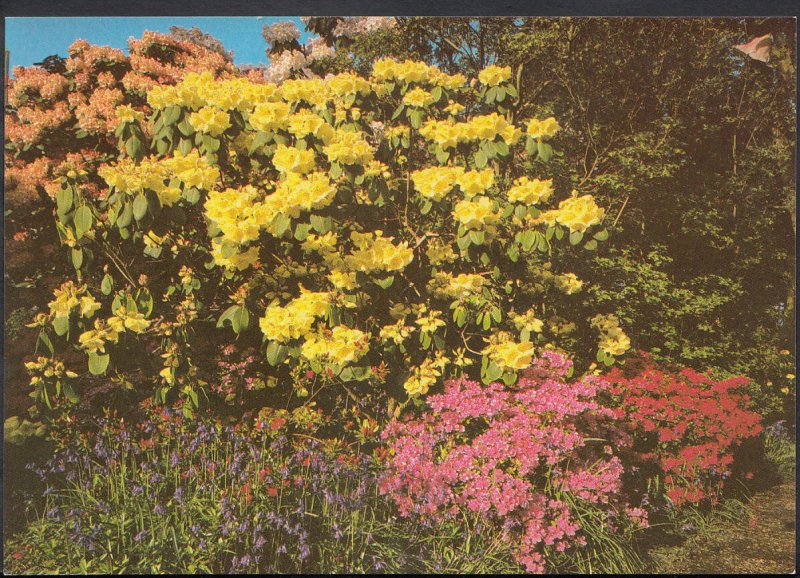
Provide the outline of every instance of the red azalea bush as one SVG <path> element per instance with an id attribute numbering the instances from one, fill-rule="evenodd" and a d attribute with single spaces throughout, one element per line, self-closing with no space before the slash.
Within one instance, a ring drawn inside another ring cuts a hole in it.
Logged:
<path id="1" fill-rule="evenodd" d="M 439 519 L 457 515 L 462 508 L 479 516 L 483 521 L 500 526 L 517 545 L 517 559 L 530 571 L 543 572 L 547 555 L 587 544 L 587 536 L 581 529 L 587 511 L 597 514 L 611 530 L 646 524 L 646 513 L 639 508 L 631 508 L 622 494 L 623 465 L 610 445 L 592 435 L 590 424 L 615 417 L 613 411 L 598 404 L 597 394 L 608 386 L 603 378 L 590 375 L 570 384 L 564 381 L 572 363 L 557 353 L 545 351 L 519 383 L 510 388 L 496 382 L 488 386 L 464 379 L 447 381 L 444 393 L 426 398 L 431 411 L 408 421 L 392 420 L 382 435 L 389 446 L 388 473 L 381 482 L 381 492 L 392 496 L 403 517 L 415 514 Z"/>
<path id="2" fill-rule="evenodd" d="M 712 504 L 717 501 L 725 479 L 730 476 L 734 449 L 746 439 L 759 434 L 762 429 L 760 415 L 749 409 L 749 396 L 739 390 L 750 380 L 740 377 L 716 381 L 710 376 L 685 368 L 676 373 L 659 369 L 645 353 L 639 363 L 632 359 L 626 365 L 628 371 L 616 367 L 605 376 L 609 384 L 608 393 L 613 395 L 617 418 L 625 421 L 629 430 L 634 436 L 634 447 L 643 459 L 655 461 L 663 472 L 663 479 L 667 495 L 676 507 L 688 502 L 698 503 L 707 498 Z"/>

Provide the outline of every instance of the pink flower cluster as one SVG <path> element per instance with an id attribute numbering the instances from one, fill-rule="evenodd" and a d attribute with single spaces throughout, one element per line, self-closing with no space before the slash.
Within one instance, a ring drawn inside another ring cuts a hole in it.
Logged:
<path id="1" fill-rule="evenodd" d="M 547 548 L 559 551 L 584 543 L 579 521 L 565 498 L 565 493 L 607 511 L 609 522 L 646 524 L 646 514 L 627 505 L 621 494 L 622 465 L 619 458 L 595 443 L 585 428 L 584 418 L 611 419 L 614 412 L 599 405 L 595 396 L 607 386 L 603 378 L 588 376 L 568 385 L 564 378 L 572 363 L 556 352 L 545 352 L 512 389 L 495 382 L 487 386 L 463 379 L 446 382 L 444 393 L 427 398 L 431 409 L 419 419 L 389 422 L 382 435 L 391 448 L 387 475 L 381 480 L 380 492 L 391 495 L 402 516 L 449 516 L 464 507 L 494 523 L 515 540 L 518 559 L 530 571 L 543 572 Z"/>

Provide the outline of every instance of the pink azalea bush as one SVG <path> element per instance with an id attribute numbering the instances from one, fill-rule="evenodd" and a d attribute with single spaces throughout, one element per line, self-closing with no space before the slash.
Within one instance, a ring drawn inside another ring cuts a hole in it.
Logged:
<path id="1" fill-rule="evenodd" d="M 391 421 L 382 434 L 390 449 L 386 476 L 381 480 L 380 491 L 392 497 L 402 516 L 454 517 L 463 509 L 498 527 L 516 544 L 517 559 L 530 572 L 544 572 L 548 555 L 588 544 L 577 509 L 600 517 L 611 530 L 647 525 L 646 512 L 627 503 L 622 490 L 623 465 L 607 440 L 599 440 L 591 433 L 599 421 L 613 419 L 613 411 L 599 405 L 597 395 L 609 386 L 602 377 L 587 376 L 569 384 L 565 379 L 572 363 L 556 352 L 544 352 L 512 389 L 495 382 L 487 386 L 464 379 L 447 381 L 444 393 L 427 398 L 431 410 L 418 419 Z"/>

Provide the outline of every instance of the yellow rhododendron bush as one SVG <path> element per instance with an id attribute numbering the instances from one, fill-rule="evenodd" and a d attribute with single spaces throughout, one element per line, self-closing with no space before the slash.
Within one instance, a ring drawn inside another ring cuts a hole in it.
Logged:
<path id="1" fill-rule="evenodd" d="M 147 94 L 151 115 L 123 107 L 117 110 L 120 156 L 97 169 L 101 195 L 87 194 L 94 175 L 72 170 L 57 181 L 57 227 L 78 279 L 66 281 L 34 324 L 40 326 L 40 346 L 57 358 L 65 348 L 83 352 L 85 365 L 69 369 L 123 380 L 133 368 L 144 372 L 159 401 L 180 397 L 188 414 L 219 394 L 220 368 L 209 360 L 232 347 L 257 351 L 241 387 L 260 395 L 314 397 L 323 390 L 352 396 L 386 394 L 401 401 L 420 398 L 450 377 L 462 375 L 510 384 L 544 348 L 559 348 L 563 336 L 577 330 L 593 332 L 598 343 L 597 361 L 609 364 L 630 345 L 616 318 L 599 313 L 592 319 L 571 318 L 583 281 L 558 267 L 558 252 L 592 250 L 608 237 L 601 224 L 605 214 L 588 191 L 570 191 L 568 176 L 544 177 L 560 126 L 554 118 L 515 118 L 512 69 L 492 65 L 472 81 L 419 62 L 378 60 L 367 78 L 348 73 L 268 84 L 242 78 L 216 79 L 209 73 L 188 73 L 177 85 L 154 85 Z M 78 397 L 74 378 L 52 372 L 44 362 L 33 367 L 37 398 L 49 406 L 65 392 Z M 223 391 L 228 402 L 241 393 Z"/>

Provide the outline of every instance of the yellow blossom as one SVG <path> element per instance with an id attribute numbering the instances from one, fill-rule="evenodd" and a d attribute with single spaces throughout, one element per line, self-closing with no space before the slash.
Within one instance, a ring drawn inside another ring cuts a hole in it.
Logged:
<path id="1" fill-rule="evenodd" d="M 502 67 L 494 65 L 489 65 L 480 72 L 478 76 L 479 81 L 488 86 L 495 86 L 500 84 L 509 80 L 511 76 L 511 66 Z"/>

